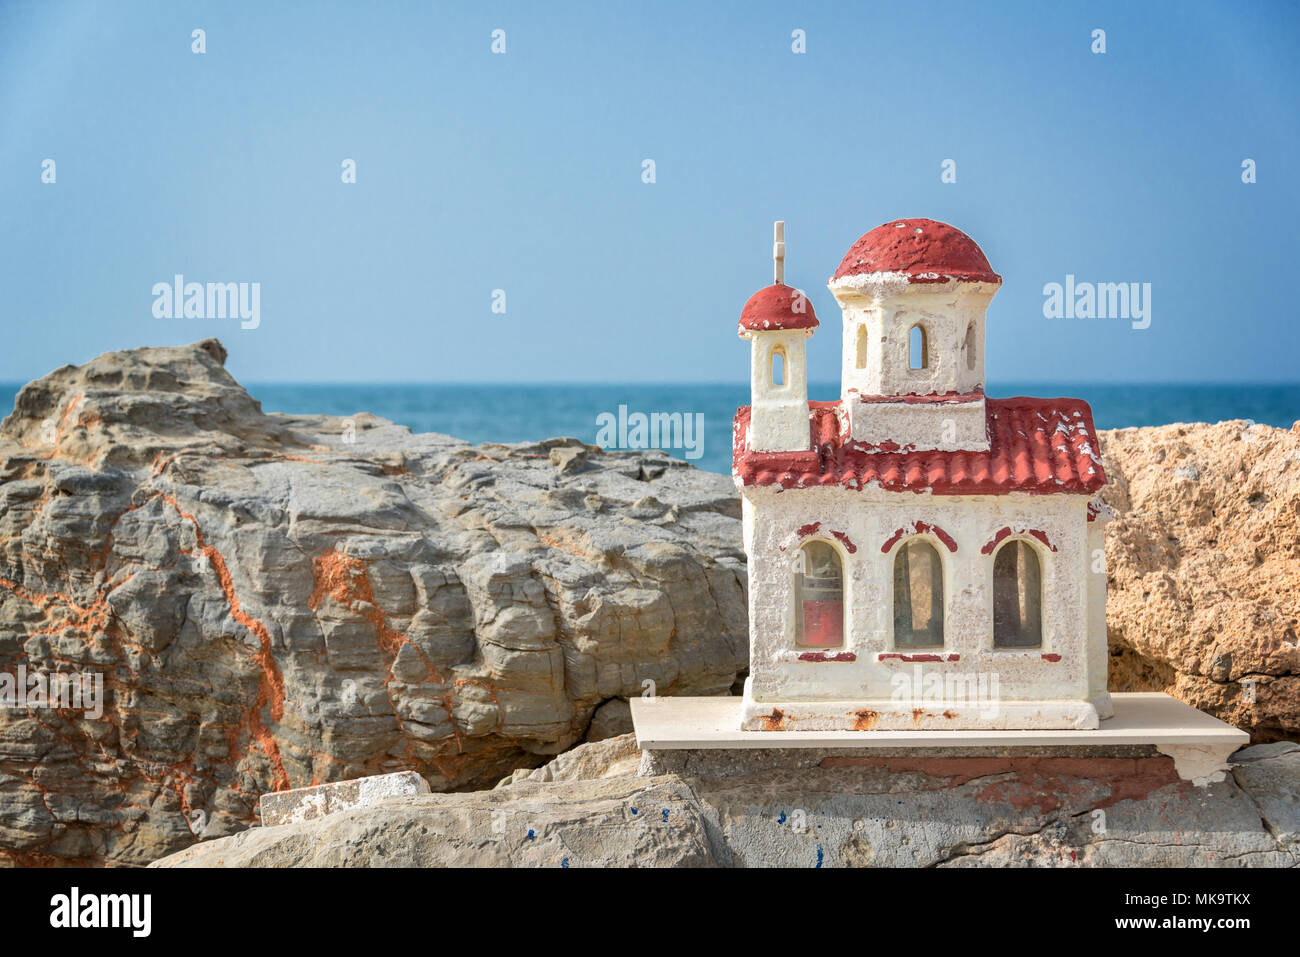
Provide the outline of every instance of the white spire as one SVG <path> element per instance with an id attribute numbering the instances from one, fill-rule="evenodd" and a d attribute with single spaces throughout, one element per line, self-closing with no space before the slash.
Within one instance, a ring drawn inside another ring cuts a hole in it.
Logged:
<path id="1" fill-rule="evenodd" d="M 774 265 L 774 283 L 779 284 L 784 284 L 784 266 L 785 252 L 784 231 L 785 221 L 775 221 L 774 226 L 774 247 L 773 251 Z"/>

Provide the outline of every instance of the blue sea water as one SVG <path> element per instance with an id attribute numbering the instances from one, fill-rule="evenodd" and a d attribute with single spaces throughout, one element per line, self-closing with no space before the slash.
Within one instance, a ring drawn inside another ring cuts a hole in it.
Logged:
<path id="1" fill-rule="evenodd" d="M 631 413 L 685 413 L 702 415 L 702 439 L 694 449 L 680 448 L 666 450 L 707 470 L 725 473 L 730 469 L 731 420 L 737 407 L 750 401 L 747 381 L 731 385 L 695 385 L 613 384 L 591 385 L 426 385 L 416 384 L 334 385 L 252 384 L 247 387 L 268 412 L 323 413 L 344 416 L 367 411 L 420 431 L 442 432 L 475 442 L 521 442 L 556 436 L 571 436 L 595 444 L 602 412 L 617 418 L 622 405 Z M 993 383 L 988 390 L 991 395 L 1076 396 L 1090 402 L 1098 429 L 1241 419 L 1287 428 L 1300 418 L 1300 385 L 1120 385 Z M 838 383 L 822 383 L 809 388 L 813 399 L 837 399 Z M 19 384 L 0 384 L 0 409 L 11 410 Z"/>

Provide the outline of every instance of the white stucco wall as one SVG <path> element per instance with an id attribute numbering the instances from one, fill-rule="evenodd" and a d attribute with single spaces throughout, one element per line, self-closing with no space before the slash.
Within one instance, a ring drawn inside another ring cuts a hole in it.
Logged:
<path id="1" fill-rule="evenodd" d="M 913 283 L 903 274 L 879 273 L 835 280 L 827 285 L 841 306 L 843 323 L 842 395 L 854 390 L 869 395 L 898 395 L 954 392 L 962 393 L 983 389 L 985 381 L 985 312 L 1000 286 L 995 283 L 961 282 Z M 929 364 L 925 369 L 910 369 L 910 329 L 918 323 L 925 327 L 928 342 Z M 867 360 L 864 367 L 858 367 L 858 327 L 867 328 Z M 972 330 L 969 364 L 967 344 L 968 328 Z"/>
<path id="2" fill-rule="evenodd" d="M 1114 515 L 1108 506 L 1098 503 L 1096 519 L 1088 524 L 1086 538 L 1088 577 L 1087 591 L 1088 611 L 1089 697 L 1103 719 L 1114 714 L 1108 691 L 1108 665 L 1109 661 L 1106 616 L 1107 570 L 1105 551 L 1105 525 Z"/>
<path id="3" fill-rule="evenodd" d="M 811 332 L 806 330 L 751 332 L 751 421 L 748 436 L 750 448 L 756 451 L 792 451 L 808 449 L 810 442 L 805 343 Z M 778 349 L 785 352 L 784 382 L 781 386 L 772 385 L 771 374 L 773 357 Z"/>
<path id="4" fill-rule="evenodd" d="M 864 401 L 856 392 L 844 398 L 851 439 L 876 447 L 895 442 L 900 447 L 922 450 L 967 451 L 988 451 L 990 447 L 987 425 L 986 401 L 982 393 L 976 400 L 963 402 L 946 402 Z"/>
<path id="5" fill-rule="evenodd" d="M 1089 573 L 1100 523 L 1087 523 L 1087 495 L 1047 495 L 953 496 L 833 488 L 781 489 L 747 486 L 743 491 L 744 540 L 749 559 L 751 666 L 746 701 L 759 709 L 766 701 L 815 703 L 889 700 L 899 686 L 896 675 L 915 672 L 917 662 L 884 655 L 939 656 L 942 662 L 924 662 L 925 669 L 971 680 L 996 674 L 996 693 L 1003 703 L 1087 702 L 1105 688 L 1105 576 Z M 942 649 L 896 649 L 893 639 L 893 569 L 897 548 L 915 532 L 916 522 L 941 529 L 957 544 L 954 552 L 933 532 L 920 533 L 937 548 L 943 564 L 945 643 Z M 826 658 L 847 651 L 855 660 L 803 661 L 799 654 L 817 650 L 794 646 L 794 555 L 801 544 L 811 539 L 825 540 L 838 549 L 844 564 L 846 615 L 844 647 L 826 650 Z M 993 571 L 995 554 L 981 551 L 1006 526 L 1036 549 L 1042 572 L 1042 647 L 1030 649 L 993 649 Z M 1057 719 L 1004 718 L 1001 726 L 1071 726 Z M 1027 532 L 1042 531 L 1055 551 Z M 881 548 L 905 529 L 886 553 Z M 1073 722 L 1080 711 L 1068 710 Z"/>

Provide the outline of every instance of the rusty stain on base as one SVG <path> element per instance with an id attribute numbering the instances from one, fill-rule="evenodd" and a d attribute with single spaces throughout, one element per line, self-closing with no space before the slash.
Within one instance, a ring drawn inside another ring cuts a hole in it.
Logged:
<path id="1" fill-rule="evenodd" d="M 876 711 L 868 710 L 860 710 L 855 713 L 854 731 L 859 731 L 870 730 L 874 728 L 878 720 L 879 715 Z"/>

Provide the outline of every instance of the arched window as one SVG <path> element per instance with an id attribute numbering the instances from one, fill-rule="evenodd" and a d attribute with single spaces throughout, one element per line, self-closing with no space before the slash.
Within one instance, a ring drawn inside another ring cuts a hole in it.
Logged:
<path id="1" fill-rule="evenodd" d="M 785 385 L 786 377 L 786 355 L 784 347 L 778 346 L 773 349 L 771 364 L 770 380 L 773 387 L 781 387 Z"/>
<path id="2" fill-rule="evenodd" d="M 903 648 L 918 648 L 942 646 L 944 642 L 943 629 L 944 611 L 942 563 L 937 549 L 926 540 L 918 538 L 909 540 L 898 548 L 894 561 L 894 592 L 893 605 L 895 646 Z"/>
<path id="3" fill-rule="evenodd" d="M 976 332 L 975 323 L 973 322 L 968 325 L 963 346 L 963 350 L 967 369 L 973 371 L 976 367 Z"/>
<path id="4" fill-rule="evenodd" d="M 1012 540 L 1002 545 L 996 553 L 994 563 L 994 648 L 1017 648 L 1040 647 L 1042 642 L 1041 619 L 1041 567 L 1036 549 L 1024 540 Z"/>
<path id="5" fill-rule="evenodd" d="M 928 368 L 928 338 L 925 328 L 919 324 L 912 327 L 909 333 L 909 343 L 910 369 L 917 370 Z"/>
<path id="6" fill-rule="evenodd" d="M 865 369 L 867 365 L 868 353 L 868 331 L 865 321 L 858 326 L 856 340 L 856 365 L 858 369 Z"/>
<path id="7" fill-rule="evenodd" d="M 837 550 L 825 541 L 812 541 L 803 545 L 796 555 L 794 579 L 795 609 L 795 644 L 806 647 L 825 648 L 841 647 L 844 643 L 844 598 L 842 561 Z"/>

